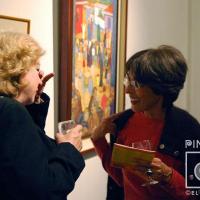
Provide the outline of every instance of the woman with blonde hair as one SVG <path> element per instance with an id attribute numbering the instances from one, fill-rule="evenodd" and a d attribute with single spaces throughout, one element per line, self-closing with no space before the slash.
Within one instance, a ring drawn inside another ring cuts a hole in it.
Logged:
<path id="1" fill-rule="evenodd" d="M 0 199 L 12 200 L 16 199 L 25 200 L 42 200 L 49 199 L 64 200 L 74 187 L 75 182 L 79 176 L 84 167 L 84 161 L 79 151 L 81 148 L 81 126 L 77 125 L 68 135 L 56 134 L 56 140 L 49 138 L 45 133 L 44 129 L 49 103 L 49 98 L 46 94 L 42 92 L 46 82 L 54 76 L 53 72 L 43 77 L 43 73 L 40 69 L 40 57 L 45 53 L 34 39 L 30 36 L 25 34 L 10 32 L 1 32 L 0 35 Z"/>

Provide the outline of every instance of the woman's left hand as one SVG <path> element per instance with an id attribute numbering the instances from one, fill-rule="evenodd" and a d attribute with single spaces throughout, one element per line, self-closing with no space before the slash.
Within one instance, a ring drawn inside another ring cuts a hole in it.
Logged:
<path id="1" fill-rule="evenodd" d="M 146 173 L 149 167 L 152 170 L 152 176 L 151 174 L 152 179 L 158 181 L 160 183 L 168 183 L 171 179 L 172 174 L 173 170 L 173 169 L 164 163 L 161 159 L 157 158 L 153 158 L 152 162 L 148 168 L 147 166 L 139 165 L 133 166 L 132 170 L 130 167 L 129 170 L 134 174 L 139 177 L 145 181 L 148 181 L 148 177 Z"/>
<path id="2" fill-rule="evenodd" d="M 53 76 L 54 78 L 54 73 L 50 73 L 44 76 L 44 72 L 43 71 L 39 71 L 39 76 L 42 81 L 42 83 L 43 84 L 39 85 L 38 90 L 36 95 L 35 100 L 36 103 L 40 103 L 40 95 L 41 95 L 43 91 L 47 81 L 49 81 Z"/>
<path id="3" fill-rule="evenodd" d="M 168 183 L 171 179 L 172 174 L 173 170 L 173 169 L 166 164 L 159 158 L 153 158 L 151 165 L 153 173 L 152 178 L 160 182 L 163 182 Z"/>

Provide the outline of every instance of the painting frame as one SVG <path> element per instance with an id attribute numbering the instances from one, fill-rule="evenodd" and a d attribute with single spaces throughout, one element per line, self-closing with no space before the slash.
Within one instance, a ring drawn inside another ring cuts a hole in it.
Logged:
<path id="1" fill-rule="evenodd" d="M 12 31 L 28 34 L 30 33 L 30 20 L 28 19 L 13 17 L 12 16 L 0 15 L 0 25 L 1 31 Z"/>
<path id="2" fill-rule="evenodd" d="M 71 119 L 72 111 L 72 84 L 73 60 L 73 50 L 74 40 L 73 38 L 74 32 L 73 26 L 74 28 L 74 5 L 77 0 L 61 0 L 60 3 L 60 55 L 59 78 L 59 93 L 58 98 L 59 96 L 58 115 L 58 120 L 61 121 Z M 124 68 L 126 60 L 126 36 L 127 14 L 127 4 L 128 4 L 127 0 L 117 0 L 117 17 L 116 22 L 117 20 L 116 48 L 117 46 L 116 55 L 116 77 L 115 100 L 115 112 L 121 112 L 124 108 L 124 99 L 125 99 L 123 82 L 124 74 Z M 83 138 L 83 148 L 81 152 L 83 154 L 94 151 L 94 148 L 90 139 L 91 138 Z"/>

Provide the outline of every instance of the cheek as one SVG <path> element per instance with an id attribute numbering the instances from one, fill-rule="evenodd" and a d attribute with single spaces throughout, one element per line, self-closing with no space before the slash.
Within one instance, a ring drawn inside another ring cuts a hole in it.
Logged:
<path id="1" fill-rule="evenodd" d="M 146 91 L 142 89 L 135 89 L 135 91 L 134 92 L 137 97 L 141 99 L 145 99 L 148 95 Z"/>
<path id="2" fill-rule="evenodd" d="M 41 80 L 37 72 L 33 75 L 35 76 L 32 76 L 33 82 L 36 83 L 40 83 L 41 81 Z"/>
<path id="3" fill-rule="evenodd" d="M 160 100 L 160 96 L 155 95 L 151 93 L 150 94 L 146 94 L 141 97 L 141 102 L 144 106 L 144 107 L 148 109 L 149 108 L 154 107 L 157 103 L 158 105 L 158 103 Z"/>
<path id="4" fill-rule="evenodd" d="M 155 95 L 151 89 L 147 87 L 142 87 L 144 88 L 141 88 L 137 90 L 136 91 L 137 96 L 143 99 L 153 99 L 157 97 L 157 95 Z"/>
<path id="5" fill-rule="evenodd" d="M 136 94 L 138 98 L 139 98 L 141 103 L 146 105 L 151 104 L 153 104 L 157 102 L 158 100 L 159 102 L 160 96 L 155 95 L 150 89 L 145 89 L 143 90 L 136 90 Z"/>

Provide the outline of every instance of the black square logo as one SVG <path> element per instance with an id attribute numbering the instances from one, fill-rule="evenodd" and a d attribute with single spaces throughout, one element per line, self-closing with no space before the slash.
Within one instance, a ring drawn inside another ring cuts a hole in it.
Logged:
<path id="1" fill-rule="evenodd" d="M 200 188 L 200 151 L 189 151 L 185 152 L 185 159 L 186 163 L 185 174 L 185 187 L 187 188 L 196 189 Z"/>

